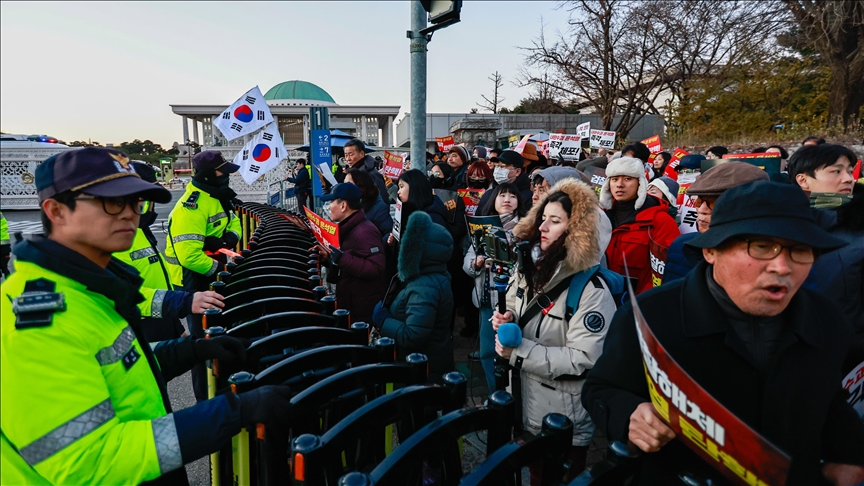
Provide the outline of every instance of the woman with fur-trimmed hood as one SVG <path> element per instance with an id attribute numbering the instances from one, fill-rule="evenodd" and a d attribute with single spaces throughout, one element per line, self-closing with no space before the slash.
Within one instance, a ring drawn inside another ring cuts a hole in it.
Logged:
<path id="1" fill-rule="evenodd" d="M 535 434 L 540 432 L 543 416 L 553 412 L 567 415 L 574 423 L 571 476 L 576 477 L 584 468 L 588 446 L 595 427 L 580 401 L 581 389 L 587 374 L 601 354 L 604 340 L 616 306 L 606 282 L 596 274 L 586 284 L 577 307 L 570 320 L 565 320 L 567 298 L 570 280 L 575 274 L 599 264 L 608 239 L 601 232 L 600 218 L 604 217 L 598 209 L 598 199 L 594 190 L 586 184 L 573 178 L 566 178 L 555 184 L 514 228 L 516 239 L 531 243 L 534 265 L 530 277 L 518 271 L 511 279 L 507 294 L 507 314 L 493 313 L 494 330 L 504 323 L 517 322 L 522 328 L 522 339 L 517 348 L 504 348 L 496 338 L 496 352 L 520 372 L 522 384 L 523 421 L 525 428 Z M 532 484 L 539 484 L 539 468 L 531 468 Z"/>

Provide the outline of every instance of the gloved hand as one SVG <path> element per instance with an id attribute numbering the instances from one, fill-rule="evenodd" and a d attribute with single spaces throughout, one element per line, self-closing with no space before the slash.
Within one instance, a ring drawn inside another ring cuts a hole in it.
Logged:
<path id="1" fill-rule="evenodd" d="M 290 387 L 278 385 L 268 385 L 243 393 L 239 394 L 241 423 L 247 427 L 252 427 L 258 423 L 281 425 L 288 413 L 293 392 Z"/>
<path id="2" fill-rule="evenodd" d="M 230 249 L 236 247 L 239 240 L 238 236 L 234 233 L 229 231 L 224 234 L 222 238 L 223 248 L 228 248 Z"/>
<path id="3" fill-rule="evenodd" d="M 204 251 L 212 252 L 216 252 L 221 248 L 223 248 L 223 239 L 218 237 L 213 236 L 209 236 L 204 238 L 204 245 L 203 247 Z"/>
<path id="4" fill-rule="evenodd" d="M 243 340 L 228 336 L 215 336 L 215 337 L 203 339 L 196 339 L 193 343 L 193 349 L 199 361 L 215 359 L 228 363 L 232 363 L 236 361 L 243 362 L 246 358 L 246 350 L 247 344 Z"/>
<path id="5" fill-rule="evenodd" d="M 343 252 L 339 249 L 331 245 L 329 245 L 331 262 L 336 265 L 338 265 L 340 260 L 343 255 Z"/>
<path id="6" fill-rule="evenodd" d="M 373 311 L 372 319 L 372 323 L 375 327 L 379 328 L 383 326 L 384 321 L 388 318 L 392 317 L 392 315 L 389 311 L 386 306 L 384 306 L 382 301 L 379 301 L 376 305 Z"/>

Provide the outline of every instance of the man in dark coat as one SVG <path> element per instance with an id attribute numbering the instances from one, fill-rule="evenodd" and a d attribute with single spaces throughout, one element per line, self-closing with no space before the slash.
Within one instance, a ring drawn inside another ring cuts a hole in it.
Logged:
<path id="1" fill-rule="evenodd" d="M 366 148 L 364 143 L 357 139 L 352 139 L 345 143 L 344 148 L 344 158 L 347 165 L 345 172 L 349 169 L 361 169 L 369 173 L 379 190 L 381 196 L 385 203 L 389 203 L 390 199 L 385 182 L 382 175 L 375 169 L 376 163 L 374 158 L 366 154 Z"/>
<path id="2" fill-rule="evenodd" d="M 324 201 L 330 201 L 330 211 L 332 220 L 339 224 L 339 234 L 340 248 L 315 246 L 321 256 L 328 259 L 325 264 L 330 266 L 331 275 L 335 274 L 335 278 L 329 277 L 331 282 L 338 282 L 336 286 L 336 298 L 339 307 L 351 311 L 351 322 L 371 322 L 372 314 L 376 302 L 382 299 L 386 291 L 388 283 L 385 272 L 386 260 L 381 234 L 372 222 L 367 220 L 362 207 L 360 189 L 352 183 L 342 183 L 334 186 L 330 194 L 320 197 Z"/>
<path id="3" fill-rule="evenodd" d="M 303 206 L 312 207 L 312 193 L 311 166 L 307 163 L 305 159 L 297 159 L 297 174 L 293 177 L 286 177 L 286 181 L 294 184 L 294 193 L 297 201 L 298 211 L 303 212 Z"/>
<path id="4" fill-rule="evenodd" d="M 497 156 L 490 157 L 490 161 L 495 164 L 494 176 L 496 185 L 506 182 L 512 183 L 516 185 L 520 192 L 520 196 L 527 207 L 531 207 L 533 196 L 530 185 L 530 180 L 524 169 L 524 160 L 521 154 L 513 150 L 504 150 Z M 493 191 L 487 190 L 481 198 L 478 207 L 482 208 L 486 206 Z"/>
<path id="5" fill-rule="evenodd" d="M 851 343 L 852 327 L 830 302 L 817 293 L 801 287 L 817 254 L 843 246 L 844 242 L 820 229 L 810 214 L 807 198 L 794 186 L 760 180 L 730 189 L 718 198 L 709 230 L 687 243 L 706 258 L 684 279 L 650 290 L 639 297 L 640 307 L 650 328 L 666 351 L 699 385 L 737 417 L 791 457 L 787 485 L 856 484 L 864 480 L 864 426 L 846 399 L 846 393 L 841 387 L 841 364 Z M 680 484 L 677 475 L 685 470 L 700 478 L 719 478 L 715 484 L 729 483 L 681 441 L 652 408 L 631 308 L 628 303 L 615 314 L 603 352 L 583 387 L 582 402 L 600 429 L 612 440 L 627 442 L 645 452 L 641 465 L 640 485 Z"/>

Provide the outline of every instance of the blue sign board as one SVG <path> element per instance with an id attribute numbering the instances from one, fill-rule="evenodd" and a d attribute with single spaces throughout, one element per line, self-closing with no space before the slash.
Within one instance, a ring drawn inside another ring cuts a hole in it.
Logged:
<path id="1" fill-rule="evenodd" d="M 322 170 L 330 170 L 332 161 L 331 152 L 331 137 L 330 130 L 311 130 L 310 142 L 310 156 L 313 166 Z M 314 196 L 319 196 L 323 195 L 321 184 L 317 171 L 312 170 L 312 187 Z"/>

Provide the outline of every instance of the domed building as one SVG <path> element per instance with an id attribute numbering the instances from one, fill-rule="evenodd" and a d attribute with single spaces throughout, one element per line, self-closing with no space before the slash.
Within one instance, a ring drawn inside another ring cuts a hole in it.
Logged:
<path id="1" fill-rule="evenodd" d="M 326 90 L 311 82 L 300 80 L 290 80 L 278 84 L 267 90 L 264 96 L 277 123 L 285 144 L 289 151 L 308 142 L 308 119 L 310 107 L 321 106 L 328 108 L 330 116 L 330 128 L 341 130 L 373 146 L 393 147 L 394 143 L 394 120 L 399 114 L 400 106 L 389 106 L 339 105 Z M 216 148 L 233 157 L 230 151 L 236 152 L 245 142 L 243 138 L 229 142 L 212 124 L 212 120 L 228 107 L 228 103 L 208 105 L 170 105 L 174 113 L 182 117 L 183 140 L 195 141 L 207 148 Z M 231 96 L 239 96 L 239 92 Z"/>

